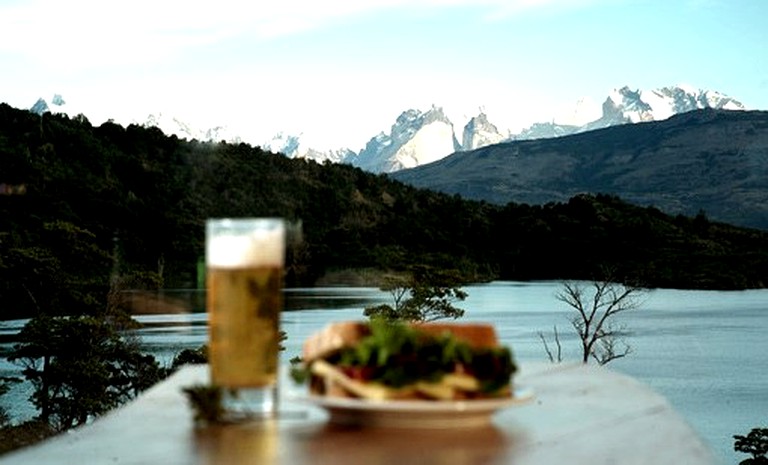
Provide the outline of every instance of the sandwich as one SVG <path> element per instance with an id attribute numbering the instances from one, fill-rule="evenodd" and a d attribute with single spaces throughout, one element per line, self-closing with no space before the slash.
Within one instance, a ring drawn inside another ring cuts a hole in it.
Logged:
<path id="1" fill-rule="evenodd" d="M 311 395 L 356 398 L 372 400 L 454 400 L 508 397 L 512 395 L 512 377 L 517 368 L 510 349 L 499 344 L 493 326 L 483 324 L 404 323 L 375 319 L 368 322 L 349 321 L 330 324 L 307 339 L 303 345 L 302 356 L 294 365 L 292 373 L 295 380 L 308 383 Z"/>

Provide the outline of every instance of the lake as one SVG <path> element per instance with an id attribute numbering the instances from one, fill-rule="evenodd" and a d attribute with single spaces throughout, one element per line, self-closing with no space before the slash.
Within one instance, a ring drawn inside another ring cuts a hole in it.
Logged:
<path id="1" fill-rule="evenodd" d="M 670 402 L 712 448 L 725 464 L 735 464 L 749 456 L 733 451 L 733 434 L 747 434 L 753 427 L 768 426 L 768 366 L 765 361 L 768 348 L 768 290 L 720 291 L 654 290 L 644 295 L 639 309 L 620 315 L 618 321 L 630 332 L 624 340 L 633 348 L 630 355 L 609 363 L 608 368 L 633 376 L 667 397 Z M 578 340 L 570 324 L 571 309 L 554 297 L 562 285 L 556 282 L 495 282 L 488 284 L 465 286 L 469 298 L 457 305 L 467 311 L 463 320 L 490 322 L 495 325 L 502 343 L 510 345 L 518 361 L 547 361 L 547 356 L 538 333 L 543 332 L 552 343 L 553 326 L 557 326 L 563 350 L 563 361 L 580 360 Z M 362 311 L 367 305 L 389 302 L 389 295 L 376 289 L 335 287 L 288 290 L 282 326 L 288 336 L 282 356 L 284 363 L 300 353 L 300 345 L 306 337 L 329 322 L 363 318 Z M 147 350 L 155 354 L 166 363 L 182 348 L 201 346 L 207 338 L 205 313 L 170 315 L 145 315 L 136 317 L 147 326 L 139 332 Z M 18 386 L 5 399 L 7 409 L 14 415 L 30 415 L 30 406 L 24 401 L 28 387 Z M 0 336 L 18 331 L 23 321 L 0 322 Z M 6 376 L 19 370 L 0 359 L 0 376 Z"/>

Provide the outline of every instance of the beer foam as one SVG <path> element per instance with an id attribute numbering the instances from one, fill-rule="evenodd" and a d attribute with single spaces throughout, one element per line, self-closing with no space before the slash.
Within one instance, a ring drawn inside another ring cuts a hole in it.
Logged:
<path id="1" fill-rule="evenodd" d="M 275 230 L 271 231 L 263 230 L 244 234 L 224 234 L 209 238 L 206 244 L 206 259 L 207 265 L 219 268 L 238 268 L 254 266 L 283 266 L 285 243 L 283 230 Z"/>

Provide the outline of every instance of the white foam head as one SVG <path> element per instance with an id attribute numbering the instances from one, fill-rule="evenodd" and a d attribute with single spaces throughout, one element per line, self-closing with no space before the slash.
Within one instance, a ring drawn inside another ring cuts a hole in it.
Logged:
<path id="1" fill-rule="evenodd" d="M 208 229 L 206 241 L 206 265 L 221 268 L 238 268 L 258 266 L 277 266 L 281 267 L 284 265 L 285 237 L 284 226 L 280 220 L 268 220 L 275 222 L 266 227 L 257 227 L 241 230 L 227 227 L 227 221 L 235 222 L 237 220 L 211 220 L 208 224 Z M 213 223 L 221 224 L 220 230 L 216 230 L 217 226 Z"/>

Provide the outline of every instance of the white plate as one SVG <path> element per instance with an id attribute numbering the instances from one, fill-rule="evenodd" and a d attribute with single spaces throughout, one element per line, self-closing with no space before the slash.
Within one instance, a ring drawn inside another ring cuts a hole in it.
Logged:
<path id="1" fill-rule="evenodd" d="M 331 422 L 339 424 L 407 428 L 458 428 L 484 426 L 490 423 L 492 414 L 499 410 L 528 403 L 533 399 L 534 395 L 531 389 L 515 387 L 513 396 L 507 398 L 454 401 L 406 400 L 373 401 L 364 399 L 327 397 L 311 395 L 296 398 L 296 400 L 309 403 L 324 409 L 329 413 Z"/>

